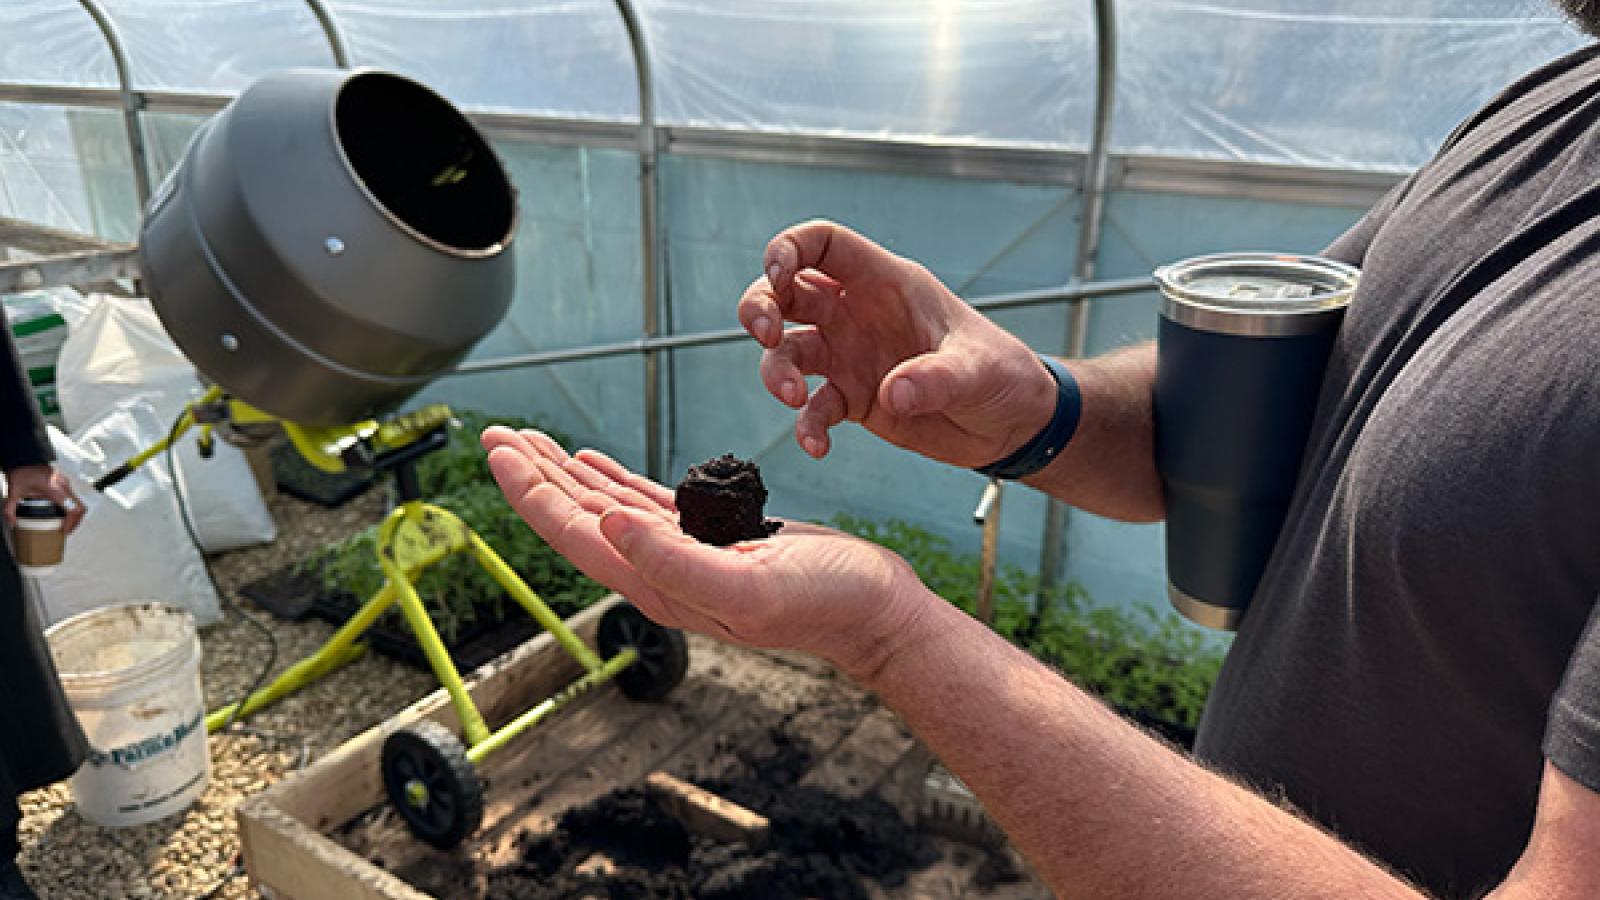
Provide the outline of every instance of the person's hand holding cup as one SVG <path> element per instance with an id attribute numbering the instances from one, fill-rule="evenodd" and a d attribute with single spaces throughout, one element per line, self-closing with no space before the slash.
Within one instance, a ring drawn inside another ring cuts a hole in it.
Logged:
<path id="1" fill-rule="evenodd" d="M 5 518 L 11 528 L 16 561 L 24 574 L 33 577 L 48 575 L 62 561 L 66 535 L 76 528 L 85 511 L 66 478 L 49 465 L 17 467 L 6 473 L 7 483 Z"/>

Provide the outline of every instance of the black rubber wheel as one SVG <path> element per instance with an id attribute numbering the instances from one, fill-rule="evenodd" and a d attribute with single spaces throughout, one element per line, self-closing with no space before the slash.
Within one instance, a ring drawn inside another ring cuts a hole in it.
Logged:
<path id="1" fill-rule="evenodd" d="M 484 812 L 483 785 L 460 740 L 447 728 L 435 722 L 425 720 L 408 726 L 390 735 L 383 744 L 381 758 L 383 781 L 391 803 L 417 838 L 440 849 L 453 848 L 480 826 Z"/>
<path id="2" fill-rule="evenodd" d="M 598 626 L 596 639 L 600 655 L 608 660 L 627 647 L 633 647 L 638 652 L 638 659 L 618 674 L 614 680 L 625 695 L 635 700 L 650 701 L 660 700 L 682 681 L 688 666 L 688 651 L 686 639 L 680 631 L 662 626 L 648 619 L 631 603 L 621 603 L 605 611 Z"/>

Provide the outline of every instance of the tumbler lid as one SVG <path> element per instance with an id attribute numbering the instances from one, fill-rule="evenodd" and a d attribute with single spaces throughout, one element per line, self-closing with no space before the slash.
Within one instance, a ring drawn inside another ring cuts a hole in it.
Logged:
<path id="1" fill-rule="evenodd" d="M 1157 269 L 1154 276 L 1163 295 L 1162 315 L 1177 322 L 1210 331 L 1263 336 L 1299 334 L 1320 329 L 1322 314 L 1341 312 L 1353 296 L 1359 277 L 1359 270 L 1342 262 L 1314 256 L 1262 253 L 1234 253 L 1195 257 Z"/>
<path id="2" fill-rule="evenodd" d="M 65 509 L 51 500 L 43 498 L 20 498 L 16 510 L 17 519 L 41 520 L 63 518 L 66 514 Z"/>

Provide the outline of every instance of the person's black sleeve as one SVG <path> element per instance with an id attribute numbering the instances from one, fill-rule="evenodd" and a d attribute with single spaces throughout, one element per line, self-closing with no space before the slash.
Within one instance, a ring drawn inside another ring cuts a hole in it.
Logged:
<path id="1" fill-rule="evenodd" d="M 1543 747 L 1545 757 L 1564 773 L 1592 790 L 1600 792 L 1600 604 L 1597 605 L 1569 661 L 1567 670 L 1551 705 Z"/>
<path id="2" fill-rule="evenodd" d="M 45 422 L 39 411 L 26 373 L 8 327 L 4 326 L 4 317 L 0 314 L 0 346 L 5 358 L 0 363 L 0 471 L 8 471 L 16 467 L 47 463 L 53 460 Z"/>

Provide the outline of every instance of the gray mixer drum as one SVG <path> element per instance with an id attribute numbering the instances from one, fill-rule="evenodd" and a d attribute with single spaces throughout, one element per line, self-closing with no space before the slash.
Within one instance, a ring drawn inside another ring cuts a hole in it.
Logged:
<path id="1" fill-rule="evenodd" d="M 517 220 L 516 196 L 505 171 L 482 135 L 446 100 L 413 81 L 380 71 L 292 70 L 259 79 L 202 128 L 150 204 L 139 239 L 142 269 L 155 309 L 176 342 L 202 374 L 239 399 L 284 419 L 311 425 L 347 424 L 392 410 L 456 363 L 501 320 L 510 302 L 515 275 L 511 243 Z"/>

